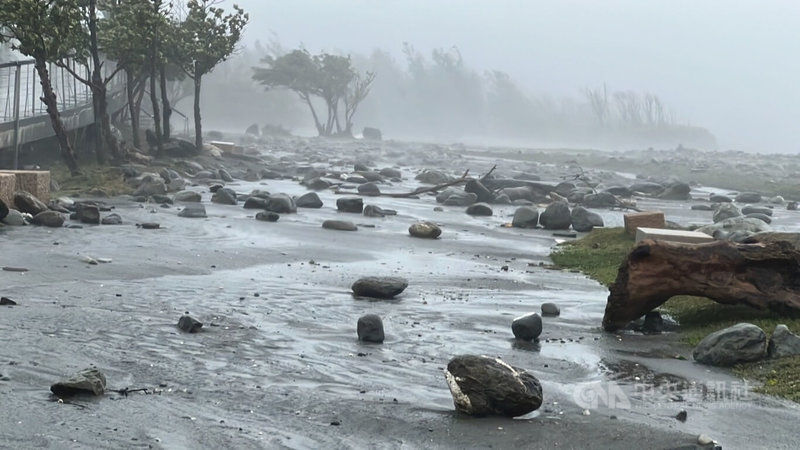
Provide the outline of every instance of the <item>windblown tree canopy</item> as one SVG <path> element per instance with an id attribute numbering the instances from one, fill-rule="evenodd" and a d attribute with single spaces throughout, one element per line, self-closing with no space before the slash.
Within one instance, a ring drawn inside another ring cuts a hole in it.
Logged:
<path id="1" fill-rule="evenodd" d="M 352 135 L 353 120 L 359 104 L 367 97 L 375 77 L 374 72 L 367 72 L 363 75 L 356 71 L 349 57 L 324 53 L 312 56 L 308 51 L 299 49 L 277 57 L 268 56 L 261 61 L 266 67 L 254 67 L 253 79 L 263 85 L 267 89 L 284 88 L 295 92 L 310 109 L 319 136 Z M 327 110 L 323 122 L 314 104 L 315 97 L 323 101 Z M 340 109 L 344 108 L 344 117 L 340 116 Z"/>

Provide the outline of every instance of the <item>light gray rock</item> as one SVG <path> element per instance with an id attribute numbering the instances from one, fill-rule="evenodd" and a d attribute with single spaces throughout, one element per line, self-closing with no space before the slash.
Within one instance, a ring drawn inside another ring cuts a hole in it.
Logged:
<path id="1" fill-rule="evenodd" d="M 512 220 L 512 226 L 519 228 L 534 228 L 538 225 L 539 215 L 538 208 L 531 206 L 522 206 L 516 210 Z"/>
<path id="2" fill-rule="evenodd" d="M 726 233 L 742 232 L 751 233 L 758 233 L 767 231 L 771 231 L 771 227 L 764 222 L 758 219 L 741 217 L 741 216 L 723 220 L 720 222 L 698 228 L 696 231 L 702 232 L 711 236 L 715 236 L 715 233 L 721 232 Z"/>
<path id="3" fill-rule="evenodd" d="M 767 350 L 767 337 L 763 330 L 755 325 L 747 323 L 741 323 L 713 333 L 705 337 L 694 350 L 693 357 L 699 363 L 714 366 L 729 367 L 740 362 L 756 361 L 765 357 Z"/>
<path id="4" fill-rule="evenodd" d="M 422 183 L 436 185 L 446 183 L 452 180 L 450 176 L 440 171 L 436 170 L 425 170 L 414 178 Z"/>
<path id="5" fill-rule="evenodd" d="M 2 220 L 3 223 L 10 226 L 21 226 L 26 225 L 25 216 L 20 212 L 14 209 L 9 209 L 7 214 Z"/>
<path id="6" fill-rule="evenodd" d="M 468 206 L 473 204 L 477 201 L 478 197 L 476 194 L 457 190 L 457 191 L 450 194 L 442 203 L 447 206 Z"/>
<path id="7" fill-rule="evenodd" d="M 546 229 L 551 230 L 559 230 L 568 229 L 571 224 L 571 214 L 568 206 L 566 202 L 559 201 L 551 203 L 540 215 L 539 220 L 540 224 Z"/>
<path id="8" fill-rule="evenodd" d="M 200 203 L 188 203 L 184 207 L 178 214 L 179 217 L 190 218 L 206 218 L 207 216 L 206 210 L 204 205 Z"/>
<path id="9" fill-rule="evenodd" d="M 102 372 L 95 368 L 91 368 L 80 371 L 65 379 L 59 381 L 51 385 L 50 389 L 53 394 L 59 397 L 69 397 L 77 394 L 86 393 L 92 394 L 98 396 L 104 394 L 106 386 L 106 377 Z"/>
<path id="10" fill-rule="evenodd" d="M 221 188 L 214 192 L 211 199 L 213 203 L 228 205 L 237 205 L 237 196 L 236 192 L 231 189 L 227 188 Z"/>
<path id="11" fill-rule="evenodd" d="M 343 231 L 357 231 L 357 226 L 353 222 L 344 220 L 334 220 L 325 220 L 322 224 L 322 228 L 327 229 Z"/>
<path id="12" fill-rule="evenodd" d="M 776 326 L 768 345 L 768 353 L 771 358 L 779 358 L 791 356 L 800 355 L 800 336 L 791 332 L 785 324 L 780 324 Z"/>
<path id="13" fill-rule="evenodd" d="M 122 219 L 120 215 L 116 213 L 112 213 L 102 218 L 101 223 L 101 224 L 106 225 L 119 225 L 123 223 Z"/>
<path id="14" fill-rule="evenodd" d="M 582 232 L 589 232 L 595 227 L 600 227 L 604 226 L 603 218 L 597 213 L 588 210 L 581 206 L 576 206 L 571 212 L 571 217 L 572 227 L 575 231 Z"/>

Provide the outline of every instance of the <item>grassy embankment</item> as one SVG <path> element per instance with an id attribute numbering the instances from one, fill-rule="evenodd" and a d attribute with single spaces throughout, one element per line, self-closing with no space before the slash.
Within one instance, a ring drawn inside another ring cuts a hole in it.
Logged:
<path id="1" fill-rule="evenodd" d="M 55 165 L 49 169 L 51 173 L 51 177 L 58 183 L 60 190 L 51 193 L 51 197 L 56 198 L 61 196 L 76 197 L 85 196 L 106 197 L 132 193 L 132 188 L 125 183 L 122 172 L 118 167 L 83 163 L 80 168 L 81 175 L 73 177 L 63 164 Z"/>
<path id="2" fill-rule="evenodd" d="M 800 332 L 800 318 L 783 317 L 773 312 L 756 310 L 750 307 L 722 305 L 705 298 L 686 296 L 675 296 L 659 308 L 662 313 L 669 315 L 680 323 L 682 334 L 687 345 L 694 346 L 707 335 L 713 332 L 741 322 L 754 323 L 770 335 L 777 324 L 785 324 L 794 333 Z M 621 228 L 605 229 L 597 229 L 582 239 L 563 244 L 551 255 L 554 263 L 559 267 L 578 270 L 608 287 L 615 280 L 619 266 L 634 244 L 634 239 Z M 737 375 L 747 379 L 758 380 L 764 384 L 756 390 L 764 393 L 784 397 L 800 403 L 800 356 L 790 358 L 772 359 L 735 366 L 734 370 Z"/>

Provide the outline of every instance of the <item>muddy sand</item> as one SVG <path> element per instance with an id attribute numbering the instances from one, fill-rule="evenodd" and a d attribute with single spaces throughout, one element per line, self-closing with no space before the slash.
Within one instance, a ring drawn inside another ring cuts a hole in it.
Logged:
<path id="1" fill-rule="evenodd" d="M 799 406 L 757 394 L 726 371 L 696 365 L 678 335 L 607 334 L 599 328 L 608 290 L 579 274 L 548 269 L 549 254 L 556 241 L 550 231 L 504 228 L 516 207 L 495 204 L 493 217 L 469 217 L 460 206 L 434 212 L 435 198 L 401 199 L 365 197 L 365 203 L 398 210 L 397 217 L 373 218 L 336 212 L 334 192 L 319 192 L 325 206 L 282 215 L 277 223 L 256 222 L 253 209 L 211 204 L 207 185 L 199 185 L 208 219 L 178 218 L 179 205 L 167 208 L 123 198 L 106 199 L 124 219 L 124 225 L 53 229 L 29 226 L 0 228 L 0 266 L 27 267 L 27 272 L 0 272 L 0 294 L 18 301 L 18 306 L 0 308 L 0 448 L 311 448 L 695 448 L 699 433 L 709 435 L 725 449 L 795 448 Z M 538 411 L 517 419 L 458 417 L 442 371 L 452 356 L 466 353 L 492 355 L 531 372 L 542 381 L 545 402 Z M 446 148 L 431 156 L 431 146 L 388 144 L 307 143 L 263 146 L 264 154 L 306 158 L 309 147 L 336 147 L 334 165 L 352 169 L 352 162 L 368 157 L 373 167 L 399 166 L 404 180 L 381 189 L 407 193 L 420 185 L 413 177 L 423 167 L 441 166 L 458 175 L 469 167 L 475 175 L 498 163 L 498 171 L 524 168 L 556 183 L 570 168 L 495 160 L 489 151 L 481 157 L 457 158 Z M 99 398 L 79 397 L 60 404 L 49 392 L 50 383 L 91 365 L 105 372 L 110 389 L 148 388 L 151 393 L 109 394 Z M 354 298 L 348 289 L 357 278 L 372 275 L 403 276 L 410 285 L 395 301 Z M 555 302 L 562 308 L 560 317 L 546 317 L 539 343 L 517 343 L 510 332 L 513 317 L 538 311 L 543 302 Z M 678 202 L 639 200 L 641 209 L 664 209 L 669 220 L 708 223 L 708 215 Z M 358 317 L 371 312 L 383 317 L 387 340 L 381 345 L 358 343 L 355 328 Z M 239 193 L 257 188 L 299 195 L 307 190 L 292 179 L 227 183 Z M 408 225 L 423 218 L 441 224 L 444 234 L 436 241 L 408 237 Z M 199 334 L 184 334 L 176 328 L 177 319 L 186 311 L 206 324 Z M 356 233 L 321 229 L 323 219 L 349 219 L 360 226 Z M 776 211 L 775 229 L 790 229 L 797 221 L 793 211 Z M 610 227 L 623 223 L 620 211 L 599 210 Z M 111 258 L 110 264 L 89 265 L 81 257 Z M 160 222 L 162 229 L 144 230 L 135 223 Z M 685 423 L 673 418 L 682 409 L 688 413 Z"/>

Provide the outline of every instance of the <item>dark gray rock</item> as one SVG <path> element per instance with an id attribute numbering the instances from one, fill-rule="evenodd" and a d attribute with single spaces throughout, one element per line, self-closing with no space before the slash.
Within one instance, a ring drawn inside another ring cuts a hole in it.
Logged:
<path id="1" fill-rule="evenodd" d="M 231 189 L 227 188 L 221 188 L 216 191 L 212 196 L 211 200 L 213 203 L 229 205 L 237 205 L 237 197 L 236 192 Z"/>
<path id="2" fill-rule="evenodd" d="M 249 196 L 245 201 L 243 207 L 245 209 L 257 209 L 266 210 L 268 202 L 265 198 Z"/>
<path id="3" fill-rule="evenodd" d="M 148 197 L 154 195 L 163 195 L 167 193 L 167 188 L 166 184 L 162 178 L 158 177 L 158 179 L 148 178 L 140 184 L 133 194 L 135 196 L 143 196 Z"/>
<path id="4" fill-rule="evenodd" d="M 554 202 L 547 206 L 545 210 L 540 214 L 539 219 L 540 224 L 546 229 L 553 230 L 568 229 L 571 224 L 571 214 L 568 206 L 566 202 L 558 201 L 559 202 Z"/>
<path id="5" fill-rule="evenodd" d="M 441 235 L 442 231 L 440 227 L 435 224 L 427 221 L 423 221 L 412 224 L 409 228 L 409 234 L 414 237 L 432 239 L 436 239 Z"/>
<path id="6" fill-rule="evenodd" d="M 663 318 L 659 312 L 655 311 L 651 311 L 646 313 L 644 317 L 644 322 L 642 327 L 642 331 L 646 334 L 658 334 L 664 332 L 664 322 Z"/>
<path id="7" fill-rule="evenodd" d="M 493 193 L 488 189 L 479 181 L 479 180 L 471 179 L 465 183 L 464 192 L 476 194 L 478 202 L 488 203 L 492 203 L 495 197 Z"/>
<path id="8" fill-rule="evenodd" d="M 779 358 L 800 355 L 800 336 L 791 332 L 785 324 L 780 324 L 776 326 L 768 345 L 768 353 L 771 358 Z"/>
<path id="9" fill-rule="evenodd" d="M 701 211 L 712 211 L 713 209 L 710 205 L 702 204 L 695 204 L 697 205 L 692 205 L 690 209 L 692 210 Z"/>
<path id="10" fill-rule="evenodd" d="M 790 211 L 793 211 L 798 209 L 798 202 L 794 201 L 790 201 L 792 202 L 788 202 L 787 205 L 786 209 Z"/>
<path id="11" fill-rule="evenodd" d="M 384 341 L 385 337 L 383 324 L 381 319 L 378 315 L 372 314 L 368 314 L 359 318 L 357 324 L 357 333 L 359 341 L 377 343 L 381 343 Z"/>
<path id="12" fill-rule="evenodd" d="M 233 182 L 234 180 L 232 176 L 230 174 L 226 169 L 222 168 L 218 169 L 218 175 L 221 180 L 227 182 Z"/>
<path id="13" fill-rule="evenodd" d="M 673 182 L 665 187 L 663 191 L 657 195 L 658 198 L 668 200 L 687 200 L 691 199 L 690 190 L 691 192 L 691 187 L 687 183 L 681 182 Z"/>
<path id="14" fill-rule="evenodd" d="M 741 192 L 735 198 L 736 203 L 758 203 L 762 201 L 762 197 L 761 194 L 753 192 Z"/>
<path id="15" fill-rule="evenodd" d="M 607 188 L 602 192 L 613 194 L 612 195 L 621 197 L 628 198 L 632 196 L 632 192 L 628 187 L 622 186 L 611 186 Z"/>
<path id="16" fill-rule="evenodd" d="M 9 209 L 7 205 L 0 198 L 0 220 L 2 220 L 6 218 L 6 217 L 9 213 Z"/>
<path id="17" fill-rule="evenodd" d="M 277 222 L 281 216 L 279 214 L 271 211 L 261 211 L 256 214 L 255 219 L 259 221 L 270 222 Z"/>
<path id="18" fill-rule="evenodd" d="M 520 369 L 513 367 L 502 361 L 484 356 L 468 355 L 461 355 L 453 358 L 448 364 L 445 375 L 456 409 L 460 413 L 476 417 L 496 415 L 508 417 L 517 417 L 534 411 L 540 407 L 543 401 L 541 384 L 534 376 Z"/>
<path id="19" fill-rule="evenodd" d="M 380 196 L 380 190 L 378 186 L 373 182 L 367 182 L 369 183 L 362 184 L 358 186 L 357 190 L 359 194 L 367 196 Z"/>
<path id="20" fill-rule="evenodd" d="M 390 299 L 402 293 L 408 287 L 408 282 L 405 278 L 397 277 L 362 277 L 355 282 L 351 288 L 355 296 L 359 296 L 386 299 Z"/>
<path id="21" fill-rule="evenodd" d="M 477 216 L 489 216 L 493 215 L 493 211 L 489 205 L 485 203 L 476 203 L 467 207 L 466 212 L 468 215 Z"/>
<path id="22" fill-rule="evenodd" d="M 17 210 L 23 213 L 26 213 L 35 216 L 40 213 L 48 210 L 48 206 L 30 193 L 26 191 L 18 191 L 14 193 L 14 204 Z"/>
<path id="23" fill-rule="evenodd" d="M 773 210 L 768 207 L 762 207 L 747 205 L 740 210 L 743 215 L 756 214 L 761 214 L 769 216 L 773 216 Z"/>
<path id="24" fill-rule="evenodd" d="M 456 192 L 452 192 L 442 203 L 447 206 L 468 206 L 474 204 L 478 198 L 476 194 L 457 190 Z"/>
<path id="25" fill-rule="evenodd" d="M 743 217 L 750 218 L 760 220 L 766 223 L 766 224 L 770 224 L 771 220 L 770 216 L 764 214 L 758 213 L 751 213 L 746 215 Z"/>
<path id="26" fill-rule="evenodd" d="M 380 175 L 386 178 L 395 179 L 401 179 L 402 177 L 402 172 L 398 169 L 392 168 L 388 168 L 388 167 L 380 170 Z"/>
<path id="27" fill-rule="evenodd" d="M 52 393 L 58 397 L 68 397 L 80 394 L 91 394 L 99 396 L 104 394 L 106 386 L 106 378 L 104 374 L 97 369 L 91 368 L 80 371 L 65 379 L 59 381 L 51 385 L 50 389 Z"/>
<path id="28" fill-rule="evenodd" d="M 360 162 L 356 162 L 353 167 L 355 172 L 368 171 L 370 170 L 367 164 L 365 163 Z"/>
<path id="29" fill-rule="evenodd" d="M 616 196 L 608 192 L 601 192 L 596 194 L 588 194 L 583 196 L 582 204 L 586 207 L 593 208 L 606 208 L 618 205 L 621 203 Z"/>
<path id="30" fill-rule="evenodd" d="M 363 212 L 364 216 L 371 217 L 384 217 L 388 215 L 396 215 L 398 211 L 388 209 L 384 209 L 379 207 L 375 205 L 365 205 Z"/>
<path id="31" fill-rule="evenodd" d="M 201 194 L 197 192 L 188 190 L 177 192 L 174 196 L 174 202 L 200 202 L 202 198 Z"/>
<path id="32" fill-rule="evenodd" d="M 314 178 L 305 183 L 305 184 L 308 189 L 315 190 L 324 190 L 330 188 L 332 185 L 332 183 L 326 180 L 319 178 Z"/>
<path id="33" fill-rule="evenodd" d="M 362 134 L 363 138 L 367 140 L 378 140 L 378 141 L 382 140 L 382 134 L 380 129 L 372 127 L 364 127 Z"/>
<path id="34" fill-rule="evenodd" d="M 560 315 L 560 309 L 557 304 L 553 303 L 544 303 L 541 305 L 542 317 L 554 317 Z"/>
<path id="35" fill-rule="evenodd" d="M 358 171 L 357 174 L 361 176 L 369 182 L 383 182 L 383 176 L 379 172 L 370 170 L 364 171 Z"/>
<path id="36" fill-rule="evenodd" d="M 512 220 L 512 226 L 519 228 L 534 228 L 538 225 L 539 215 L 537 208 L 530 206 L 522 206 L 516 210 Z"/>
<path id="37" fill-rule="evenodd" d="M 100 211 L 97 205 L 84 203 L 75 203 L 77 218 L 81 223 L 92 224 L 100 224 Z"/>
<path id="38" fill-rule="evenodd" d="M 440 171 L 436 170 L 426 170 L 421 173 L 414 178 L 422 183 L 436 185 L 445 183 L 450 182 L 452 178 L 444 173 Z"/>
<path id="39" fill-rule="evenodd" d="M 116 213 L 112 213 L 102 218 L 101 223 L 101 224 L 106 225 L 119 225 L 123 223 L 121 216 L 120 216 Z"/>
<path id="40" fill-rule="evenodd" d="M 337 199 L 337 210 L 341 212 L 362 214 L 363 210 L 363 199 L 358 197 L 344 197 Z"/>
<path id="41" fill-rule="evenodd" d="M 318 209 L 322 207 L 323 203 L 318 194 L 314 192 L 309 192 L 304 194 L 296 199 L 295 203 L 297 208 L 313 208 Z"/>
<path id="42" fill-rule="evenodd" d="M 326 229 L 336 230 L 343 231 L 357 231 L 357 226 L 353 222 L 344 220 L 326 220 L 322 223 L 322 227 Z"/>
<path id="43" fill-rule="evenodd" d="M 512 331 L 516 339 L 530 341 L 538 338 L 542 331 L 542 320 L 538 313 L 530 313 L 513 319 L 512 324 Z"/>
<path id="44" fill-rule="evenodd" d="M 17 303 L 11 299 L 7 297 L 0 297 L 0 306 L 12 306 L 17 305 Z"/>
<path id="45" fill-rule="evenodd" d="M 271 193 L 265 190 L 257 189 L 253 189 L 249 195 L 249 197 L 253 197 L 260 198 L 266 200 L 270 198 L 271 194 Z"/>
<path id="46" fill-rule="evenodd" d="M 166 195 L 156 194 L 157 195 L 152 195 L 150 198 L 151 201 L 157 203 L 164 205 L 165 204 L 173 204 L 173 202 L 172 198 Z"/>
<path id="47" fill-rule="evenodd" d="M 712 194 L 710 197 L 710 201 L 716 203 L 731 203 L 732 201 L 733 200 L 729 197 L 721 194 Z"/>
<path id="48" fill-rule="evenodd" d="M 292 197 L 283 193 L 278 193 L 270 196 L 267 202 L 266 209 L 273 212 L 282 214 L 295 213 L 297 210 L 297 205 Z"/>
<path id="49" fill-rule="evenodd" d="M 65 219 L 63 215 L 55 211 L 43 211 L 37 214 L 33 217 L 32 222 L 35 225 L 45 226 L 47 227 L 58 228 L 64 226 Z"/>
<path id="50" fill-rule="evenodd" d="M 731 327 L 713 333 L 705 337 L 694 350 L 693 357 L 698 363 L 715 366 L 728 367 L 740 362 L 746 362 L 760 360 L 766 356 L 767 346 L 767 337 L 763 330 L 755 325 L 747 323 L 740 323 Z"/>
<path id="51" fill-rule="evenodd" d="M 651 182 L 638 182 L 633 184 L 628 188 L 632 192 L 637 192 L 645 194 L 655 194 L 659 193 L 663 191 L 665 187 L 659 183 Z"/>
<path id="52" fill-rule="evenodd" d="M 199 321 L 188 315 L 184 315 L 180 317 L 177 325 L 180 330 L 189 333 L 195 333 L 199 331 L 203 327 L 203 323 Z"/>
<path id="53" fill-rule="evenodd" d="M 207 216 L 206 210 L 204 205 L 200 203 L 188 203 L 184 207 L 178 214 L 179 217 L 190 218 L 206 218 Z"/>
<path id="54" fill-rule="evenodd" d="M 721 203 L 714 211 L 712 217 L 713 222 L 716 223 L 724 221 L 724 220 L 736 217 L 740 217 L 742 215 L 740 210 L 732 203 Z"/>
<path id="55" fill-rule="evenodd" d="M 595 227 L 604 227 L 603 217 L 596 213 L 588 210 L 581 206 L 576 206 L 571 212 L 571 219 L 572 227 L 575 231 L 582 232 L 589 232 Z"/>

